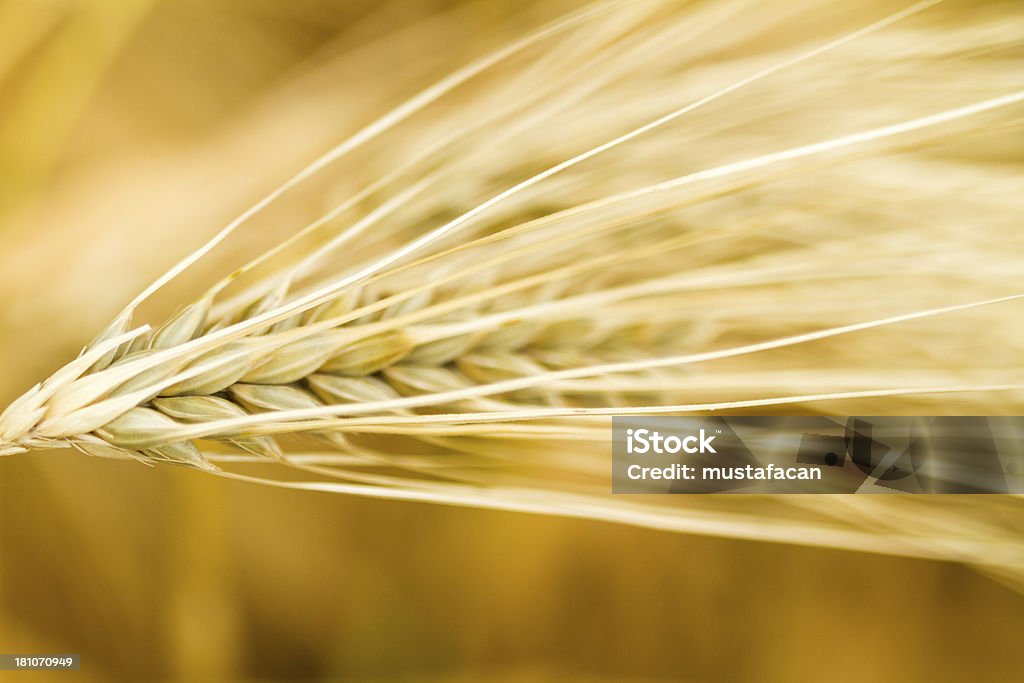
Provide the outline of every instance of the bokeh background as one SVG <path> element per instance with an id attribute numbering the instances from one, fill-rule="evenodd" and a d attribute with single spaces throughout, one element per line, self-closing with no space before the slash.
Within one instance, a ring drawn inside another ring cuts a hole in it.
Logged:
<path id="1" fill-rule="evenodd" d="M 0 679 L 108 681 L 716 681 L 1013 680 L 1021 674 L 1024 597 L 970 568 L 950 564 L 757 542 L 681 536 L 603 524 L 284 491 L 225 481 L 194 472 L 91 459 L 68 451 L 10 457 L 0 462 L 0 652 L 78 652 L 84 662 L 80 672 L 3 674 Z M 396 0 L 0 0 L 0 403 L 4 404 L 67 360 L 186 244 L 195 244 L 342 136 L 423 85 L 580 3 Z"/>

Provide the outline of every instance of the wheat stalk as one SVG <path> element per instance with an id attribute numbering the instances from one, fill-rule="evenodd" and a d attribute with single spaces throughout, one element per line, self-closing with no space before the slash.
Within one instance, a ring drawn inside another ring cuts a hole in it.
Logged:
<path id="1" fill-rule="evenodd" d="M 924 280 L 951 275 L 948 255 L 914 233 L 916 226 L 844 234 L 837 242 L 809 240 L 778 205 L 752 211 L 743 201 L 821 187 L 819 178 L 846 179 L 853 189 L 815 207 L 818 216 L 846 216 L 861 191 L 875 208 L 886 205 L 854 164 L 884 160 L 883 169 L 939 167 L 918 152 L 1016 123 L 1024 96 L 1018 79 L 969 56 L 1013 43 L 998 31 L 949 35 L 942 60 L 923 47 L 924 63 L 962 68 L 973 89 L 959 103 L 741 156 L 603 188 L 593 197 L 563 179 L 597 161 L 599 170 L 623 168 L 613 157 L 715 106 L 829 56 L 838 64 L 859 64 L 848 51 L 861 40 L 885 47 L 886 33 L 939 3 L 927 0 L 805 49 L 735 66 L 735 76 L 698 97 L 664 106 L 662 91 L 634 92 L 630 82 L 650 57 L 688 62 L 679 40 L 713 34 L 741 9 L 731 2 L 682 12 L 658 2 L 604 2 L 555 21 L 449 75 L 329 151 L 246 211 L 141 292 L 77 358 L 23 395 L 0 414 L 0 455 L 54 447 L 74 448 L 90 455 L 185 465 L 227 476 L 296 488 L 593 518 L 662 529 L 811 544 L 970 562 L 1015 582 L 1024 572 L 1024 555 L 1012 532 L 994 521 L 936 530 L 919 515 L 903 514 L 904 527 L 881 531 L 822 511 L 795 522 L 791 502 L 757 503 L 756 513 L 685 507 L 609 501 L 602 457 L 609 415 L 702 412 L 857 400 L 954 394 L 985 403 L 1021 390 L 1024 382 L 1004 372 L 976 380 L 938 363 L 876 383 L 842 364 L 865 354 L 858 341 L 867 334 L 1002 310 L 1023 297 L 1002 275 L 1019 271 L 1019 240 L 978 268 L 960 271 L 966 302 L 905 308 L 884 316 L 852 305 L 838 318 L 833 299 L 807 297 L 816 288 L 853 292 L 892 266 Z M 139 307 L 269 206 L 367 145 L 396 131 L 431 104 L 516 59 L 528 60 L 522 71 L 543 81 L 508 78 L 509 110 L 492 108 L 487 101 L 387 172 L 231 273 L 156 328 L 133 325 Z M 523 163 L 532 172 L 454 214 L 444 208 L 446 185 L 480 155 L 505 149 L 525 131 L 551 136 L 568 111 L 601 140 L 538 169 L 527 151 Z M 668 110 L 640 122 L 582 106 L 612 83 L 643 113 Z M 798 352 L 829 360 L 793 373 L 749 365 L 766 354 Z M 237 472 L 234 467 L 292 467 L 330 480 L 297 483 Z M 834 265 L 834 247 L 861 248 L 866 243 L 877 263 Z M 993 235 L 1002 228 L 996 217 L 1020 207 L 1017 199 L 973 213 Z M 731 388 L 761 387 L 755 396 L 694 397 Z M 712 150 L 729 127 L 704 118 Z M 771 321 L 782 331 L 765 336 L 740 319 Z M 718 374 L 693 370 L 711 363 L 734 363 Z M 911 197 L 916 186 L 906 182 L 895 201 Z M 792 198 L 782 206 L 796 212 L 805 199 Z M 979 73 L 992 88 L 977 96 Z M 727 303 L 729 315 L 716 313 L 715 301 Z M 637 152 L 661 160 L 658 149 Z"/>

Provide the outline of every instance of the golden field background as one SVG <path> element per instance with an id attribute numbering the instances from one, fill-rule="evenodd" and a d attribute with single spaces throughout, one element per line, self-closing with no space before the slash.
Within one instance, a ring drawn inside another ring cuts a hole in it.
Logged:
<path id="1" fill-rule="evenodd" d="M 1018 636 L 1024 629 L 1024 597 L 986 576 L 957 565 L 784 545 L 673 535 L 612 525 L 265 489 L 180 470 L 90 459 L 70 451 L 21 455 L 0 460 L 0 652 L 81 652 L 80 673 L 5 674 L 1 680 L 164 681 L 714 681 L 1013 680 L 1023 669 Z M 488 50 L 580 4 L 560 3 L 321 0 L 0 0 L 0 405 L 8 402 L 75 354 L 130 297 L 170 263 L 330 145 L 422 87 Z M 991 156 L 1020 167 L 1020 135 L 982 140 Z M 854 8 L 837 2 L 836 19 L 854 26 L 896 4 L 881 2 Z M 1000 3 L 963 3 L 940 9 L 937 21 L 958 22 L 962 12 L 1000 13 Z M 844 410 L 936 409 L 936 403 L 867 403 Z M 155 300 L 157 314 L 173 312 L 180 290 Z M 1020 254 L 1020 239 L 992 247 L 1009 259 Z M 922 302 L 943 301 L 941 290 L 916 293 Z M 951 334 L 949 345 L 993 357 L 983 345 L 957 347 Z M 219 271 L 217 262 L 202 266 L 195 280 Z M 272 242 L 275 228 L 269 218 L 259 234 Z M 1019 414 L 1019 393 L 1000 409 Z M 315 211 L 294 201 L 281 211 Z M 941 409 L 956 412 L 952 397 Z"/>

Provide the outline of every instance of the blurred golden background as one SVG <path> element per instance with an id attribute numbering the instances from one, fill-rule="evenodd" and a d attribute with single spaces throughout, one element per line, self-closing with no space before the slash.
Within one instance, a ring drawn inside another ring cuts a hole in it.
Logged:
<path id="1" fill-rule="evenodd" d="M 97 460 L 68 451 L 28 454 L 0 460 L 0 652 L 80 652 L 81 672 L 2 674 L 2 680 L 161 681 L 714 681 L 1015 680 L 1024 671 L 1019 642 L 1024 626 L 1024 597 L 966 566 L 765 543 L 681 536 L 603 524 L 266 489 L 177 469 Z M 75 354 L 131 296 L 178 256 L 339 139 L 434 79 L 582 3 L 397 0 L 0 0 L 0 405 L 8 402 Z M 859 11 L 836 2 L 836 15 L 856 26 Z M 1000 3 L 968 4 L 960 10 L 999 13 Z M 154 303 L 165 313 L 175 308 L 171 295 Z M 864 12 L 896 7 L 884 2 L 864 4 Z"/>

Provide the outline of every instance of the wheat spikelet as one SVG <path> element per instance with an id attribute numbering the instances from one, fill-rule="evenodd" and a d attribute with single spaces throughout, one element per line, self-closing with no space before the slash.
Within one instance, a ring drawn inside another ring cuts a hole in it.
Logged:
<path id="1" fill-rule="evenodd" d="M 950 394 L 975 411 L 1012 408 L 1021 397 L 1019 301 L 1024 248 L 1016 222 L 1022 205 L 1002 141 L 1018 130 L 1024 92 L 1013 51 L 1023 16 L 1016 8 L 996 8 L 963 25 L 928 18 L 948 9 L 930 0 L 823 35 L 831 16 L 819 1 L 754 7 L 739 2 L 678 3 L 600 2 L 548 24 L 432 85 L 332 149 L 244 213 L 139 294 L 76 359 L 18 399 L 0 417 L 0 454 L 69 446 L 91 455 L 186 465 L 215 473 L 296 488 L 587 517 L 674 530 L 967 561 L 1013 583 L 1024 574 L 1016 500 L 990 501 L 987 509 L 941 509 L 927 501 L 702 500 L 658 505 L 610 500 L 603 453 L 609 414 L 698 412 L 788 406 L 824 412 L 883 398 L 892 412 Z M 138 310 L 150 297 L 233 237 L 266 208 L 323 177 L 340 187 L 311 220 L 235 269 L 163 324 L 135 326 Z M 366 162 L 362 150 L 378 151 L 383 160 L 361 187 L 345 186 L 344 163 Z M 282 466 L 321 476 L 316 482 L 296 482 L 247 471 Z M 984 348 L 959 332 L 966 321 L 985 327 Z M 446 98 L 458 106 L 427 114 Z"/>

